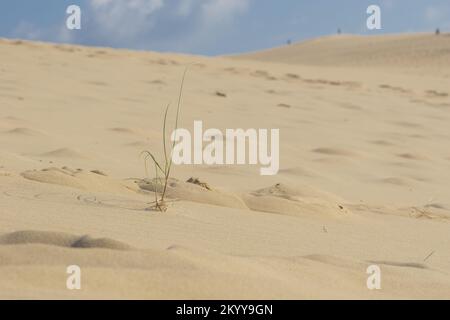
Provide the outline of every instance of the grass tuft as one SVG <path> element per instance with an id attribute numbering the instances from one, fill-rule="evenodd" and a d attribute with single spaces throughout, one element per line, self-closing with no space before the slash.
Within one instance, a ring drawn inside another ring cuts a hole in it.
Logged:
<path id="1" fill-rule="evenodd" d="M 175 136 L 170 149 L 170 154 L 168 153 L 167 146 L 167 121 L 170 104 L 167 104 L 164 115 L 162 135 L 163 145 L 164 162 L 160 163 L 152 152 L 147 150 L 142 152 L 140 156 L 144 156 L 144 164 L 146 173 L 148 177 L 148 164 L 149 162 L 153 163 L 155 170 L 155 182 L 162 186 L 161 196 L 158 196 L 158 188 L 155 188 L 155 199 L 154 204 L 150 209 L 158 210 L 164 213 L 167 209 L 167 205 L 165 198 L 167 192 L 168 182 L 170 177 L 172 165 L 172 153 L 175 146 L 176 136 Z M 186 67 L 183 74 L 180 87 L 178 98 L 175 121 L 174 130 L 176 135 L 176 130 L 178 129 L 178 125 L 181 107 L 181 103 L 184 83 L 188 67 Z"/>

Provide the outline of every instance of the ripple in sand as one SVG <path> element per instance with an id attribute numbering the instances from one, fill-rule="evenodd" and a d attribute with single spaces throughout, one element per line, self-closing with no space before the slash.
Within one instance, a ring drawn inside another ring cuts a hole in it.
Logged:
<path id="1" fill-rule="evenodd" d="M 87 235 L 79 236 L 61 232 L 51 232 L 27 230 L 25 231 L 19 231 L 6 234 L 0 237 L 0 245 L 13 245 L 36 244 L 43 244 L 71 248 L 96 248 L 116 250 L 129 250 L 133 248 L 125 243 L 109 238 L 93 238 Z"/>

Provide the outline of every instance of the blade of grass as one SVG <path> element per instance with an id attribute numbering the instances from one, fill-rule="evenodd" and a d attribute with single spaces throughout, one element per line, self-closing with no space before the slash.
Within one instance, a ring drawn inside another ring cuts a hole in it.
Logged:
<path id="1" fill-rule="evenodd" d="M 177 109 L 175 121 L 175 130 L 174 128 L 175 135 L 172 143 L 171 154 L 166 173 L 164 187 L 162 195 L 162 200 L 164 200 L 165 195 L 169 178 L 172 165 L 172 156 L 173 150 L 175 146 L 176 136 L 176 131 L 178 128 L 178 123 L 181 106 L 182 93 L 183 91 L 184 83 L 187 71 L 188 71 L 189 66 L 187 66 L 184 71 L 180 87 L 177 105 Z"/>
<path id="2" fill-rule="evenodd" d="M 155 194 L 155 206 L 158 207 L 159 207 L 158 202 L 157 188 L 155 186 L 154 190 Z M 155 166 L 155 173 L 156 181 L 158 181 L 158 169 L 156 165 Z"/>
<path id="3" fill-rule="evenodd" d="M 160 169 L 163 174 L 165 174 L 165 170 L 162 169 L 162 168 L 156 159 L 153 154 L 152 154 L 148 151 L 144 151 L 140 153 L 142 154 L 146 154 L 146 155 L 144 159 L 145 163 L 147 162 L 149 157 L 151 157 L 156 166 Z M 147 169 L 147 164 L 146 166 L 146 171 Z"/>
<path id="4" fill-rule="evenodd" d="M 165 159 L 164 172 L 165 170 L 164 175 L 166 175 L 167 174 L 168 160 L 166 144 L 166 129 L 167 117 L 170 105 L 170 103 L 169 103 L 166 108 L 164 116 L 163 129 L 163 139 L 164 157 Z"/>
<path id="5" fill-rule="evenodd" d="M 164 169 L 156 159 L 156 158 L 151 152 L 147 151 L 142 151 L 141 156 L 145 153 L 144 163 L 145 161 L 145 169 L 148 176 L 148 172 L 147 161 L 151 158 L 155 166 L 155 208 L 165 212 L 167 208 L 164 201 L 165 195 L 166 193 L 172 165 L 173 161 L 172 160 L 173 151 L 175 146 L 176 138 L 181 107 L 181 103 L 184 84 L 185 79 L 188 69 L 190 65 L 185 68 L 183 75 L 179 91 L 176 114 L 175 123 L 175 128 L 174 130 L 175 134 L 174 138 L 172 142 L 170 153 L 170 157 L 168 156 L 167 147 L 167 121 L 168 113 L 170 108 L 170 104 L 167 105 L 164 113 L 163 130 L 162 136 L 163 140 L 164 156 Z M 159 183 L 163 188 L 161 193 L 161 197 L 158 201 L 157 188 Z M 163 175 L 164 183 L 163 182 L 158 174 L 158 168 Z"/>

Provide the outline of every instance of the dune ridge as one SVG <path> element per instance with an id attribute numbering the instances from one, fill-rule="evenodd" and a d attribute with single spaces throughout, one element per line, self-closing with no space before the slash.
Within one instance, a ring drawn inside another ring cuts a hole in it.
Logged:
<path id="1" fill-rule="evenodd" d="M 233 56 L 238 59 L 252 59 L 270 62 L 280 62 L 292 64 L 366 67 L 370 66 L 411 67 L 415 68 L 444 66 L 450 62 L 449 54 L 450 46 L 450 33 L 444 33 L 438 36 L 431 33 L 417 34 L 374 35 L 370 36 L 350 35 L 338 35 L 323 37 L 293 44 L 292 45 L 251 53 Z"/>

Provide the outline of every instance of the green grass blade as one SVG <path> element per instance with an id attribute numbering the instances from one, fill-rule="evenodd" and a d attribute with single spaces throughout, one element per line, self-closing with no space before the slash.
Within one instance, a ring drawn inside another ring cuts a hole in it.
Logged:
<path id="1" fill-rule="evenodd" d="M 168 174 L 167 173 L 168 165 L 168 160 L 166 142 L 166 138 L 167 140 L 166 133 L 166 129 L 167 117 L 170 105 L 170 103 L 169 103 L 166 108 L 164 116 L 163 129 L 163 144 L 165 161 L 164 170 L 164 175 Z"/>
<path id="2" fill-rule="evenodd" d="M 180 87 L 177 105 L 177 109 L 175 123 L 175 133 L 178 128 L 178 123 L 181 106 L 181 102 L 183 89 L 186 75 L 188 70 L 189 66 L 187 66 L 184 71 Z M 172 146 L 171 155 L 167 170 L 167 178 L 169 177 L 172 164 L 172 152 L 175 146 L 175 143 L 176 139 L 173 140 Z"/>
<path id="3" fill-rule="evenodd" d="M 153 162 L 154 162 L 157 167 L 158 168 L 159 168 L 162 173 L 165 174 L 165 172 L 162 168 L 161 166 L 156 159 L 153 154 L 152 154 L 148 151 L 144 151 L 140 154 L 142 155 L 145 154 L 145 159 L 144 157 L 145 162 L 149 160 L 148 159 L 150 156 Z"/>

